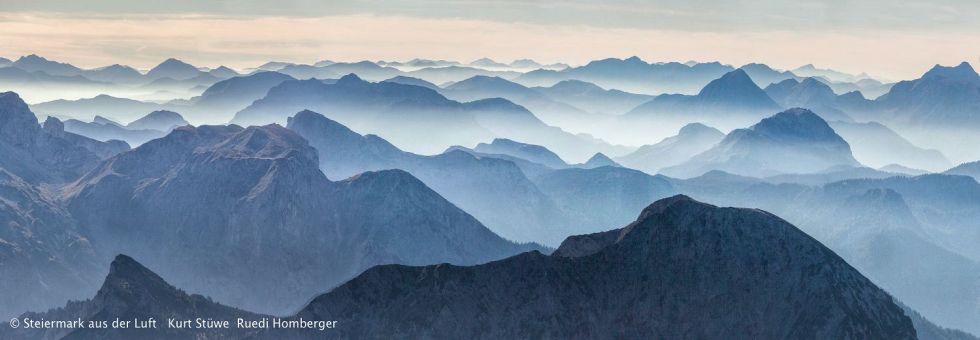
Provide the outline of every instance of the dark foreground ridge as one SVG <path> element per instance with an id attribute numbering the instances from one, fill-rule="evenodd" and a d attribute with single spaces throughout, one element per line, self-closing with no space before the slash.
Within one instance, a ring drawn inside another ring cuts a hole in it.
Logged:
<path id="1" fill-rule="evenodd" d="M 378 265 L 328 293 L 315 298 L 292 319 L 337 320 L 336 329 L 233 331 L 197 335 L 209 338 L 372 338 L 494 339 L 509 338 L 604 338 L 807 339 L 912 339 L 917 336 L 911 320 L 891 298 L 827 248 L 778 217 L 760 210 L 715 207 L 681 195 L 658 201 L 644 209 L 636 221 L 621 229 L 569 238 L 551 257 L 534 251 L 486 264 L 466 267 L 447 264 L 421 267 Z M 105 284 L 93 300 L 69 303 L 66 308 L 29 316 L 51 319 L 98 319 L 139 316 L 198 315 L 215 318 L 258 317 L 178 290 L 126 256 L 116 258 Z M 190 338 L 189 333 L 128 333 L 126 338 Z M 104 330 L 88 330 L 77 338 L 119 338 L 124 335 Z M 8 328 L 0 337 L 10 338 Z"/>

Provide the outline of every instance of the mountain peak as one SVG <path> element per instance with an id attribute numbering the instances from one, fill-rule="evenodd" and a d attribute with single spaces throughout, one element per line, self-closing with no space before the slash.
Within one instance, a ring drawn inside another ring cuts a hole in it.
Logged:
<path id="1" fill-rule="evenodd" d="M 721 77 L 710 82 L 698 93 L 697 97 L 708 102 L 725 103 L 747 107 L 766 108 L 774 108 L 778 106 L 749 76 L 743 69 L 735 69 L 725 74 Z"/>
<path id="2" fill-rule="evenodd" d="M 954 67 L 948 67 L 937 64 L 925 74 L 924 74 L 922 78 L 935 77 L 942 77 L 959 80 L 972 81 L 977 81 L 980 77 L 974 69 L 969 63 L 965 61 Z"/>
<path id="3" fill-rule="evenodd" d="M 712 127 L 700 123 L 694 122 L 696 123 L 690 123 L 682 127 L 679 131 L 678 135 L 698 135 L 706 133 L 716 134 L 723 135 L 720 131 Z"/>
<path id="4" fill-rule="evenodd" d="M 806 138 L 816 140 L 826 140 L 830 139 L 843 141 L 829 125 L 821 118 L 810 110 L 802 108 L 791 108 L 764 119 L 750 128 L 750 129 L 762 134 L 770 136 L 792 136 L 796 138 Z"/>
<path id="5" fill-rule="evenodd" d="M 146 129 L 164 131 L 168 131 L 176 127 L 190 124 L 178 113 L 166 110 L 158 110 L 150 113 L 128 124 L 127 123 L 127 128 L 137 130 L 144 130 Z"/>
<path id="6" fill-rule="evenodd" d="M 182 80 L 192 78 L 198 75 L 202 72 L 194 66 L 174 58 L 168 58 L 147 72 L 147 76 L 154 79 L 163 78 L 171 78 L 177 80 Z"/>
<path id="7" fill-rule="evenodd" d="M 607 156 L 600 152 L 594 155 L 585 162 L 584 165 L 585 168 L 596 168 L 606 166 L 611 166 L 620 167 L 620 165 L 611 159 Z"/>
<path id="8" fill-rule="evenodd" d="M 350 85 L 361 84 L 365 82 L 365 81 L 354 73 L 350 73 L 343 76 L 337 80 L 336 85 Z"/>
<path id="9" fill-rule="evenodd" d="M 96 296 L 97 300 L 106 301 L 115 300 L 109 303 L 121 303 L 126 306 L 136 306 L 142 297 L 166 298 L 179 295 L 179 291 L 174 287 L 170 285 L 162 278 L 132 258 L 126 255 L 118 254 L 110 265 L 110 270 Z"/>

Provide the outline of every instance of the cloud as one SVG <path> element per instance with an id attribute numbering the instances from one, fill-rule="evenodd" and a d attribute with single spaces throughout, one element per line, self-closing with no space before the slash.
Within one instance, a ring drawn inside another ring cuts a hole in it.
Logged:
<path id="1" fill-rule="evenodd" d="M 0 13 L 0 41 L 9 57 L 33 53 L 90 67 L 122 62 L 146 69 L 169 57 L 177 57 L 202 66 L 227 65 L 240 68 L 254 66 L 272 60 L 310 63 L 320 59 L 343 60 L 397 60 L 421 57 L 468 61 L 485 56 L 506 61 L 528 57 L 547 62 L 583 63 L 596 58 L 639 56 L 648 61 L 716 60 L 737 65 L 752 62 L 765 62 L 776 67 L 791 68 L 807 63 L 854 72 L 865 72 L 896 79 L 916 77 L 935 63 L 951 64 L 980 57 L 980 35 L 943 32 L 898 32 L 883 30 L 865 30 L 852 32 L 779 30 L 722 32 L 637 28 L 621 28 L 566 24 L 535 24 L 458 18 L 454 19 L 362 14 L 325 16 L 251 16 L 196 14 L 144 14 L 104 15 L 31 12 Z"/>

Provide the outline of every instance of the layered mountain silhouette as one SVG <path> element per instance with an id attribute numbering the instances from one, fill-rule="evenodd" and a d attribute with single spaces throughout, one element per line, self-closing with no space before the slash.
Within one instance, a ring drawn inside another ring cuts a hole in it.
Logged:
<path id="1" fill-rule="evenodd" d="M 736 69 L 707 84 L 697 95 L 662 95 L 633 109 L 624 116 L 630 122 L 648 120 L 662 120 L 669 124 L 678 124 L 699 121 L 709 125 L 725 127 L 742 126 L 779 111 L 781 107 L 755 84 L 744 70 Z"/>
<path id="2" fill-rule="evenodd" d="M 418 267 L 380 266 L 315 299 L 297 315 L 310 319 L 335 319 L 345 326 L 337 329 L 337 336 L 357 338 L 398 336 L 452 338 L 510 338 L 530 336 L 571 338 L 644 337 L 648 336 L 722 338 L 737 334 L 760 338 L 807 338 L 811 337 L 909 339 L 916 337 L 911 321 L 889 295 L 861 275 L 838 256 L 790 224 L 766 212 L 746 209 L 720 208 L 679 196 L 657 202 L 644 209 L 636 221 L 621 229 L 569 238 L 551 257 L 533 252 L 474 267 L 438 266 Z"/>
<path id="3" fill-rule="evenodd" d="M 975 162 L 970 162 L 961 164 L 954 167 L 944 172 L 949 174 L 969 176 L 972 177 L 978 181 L 980 181 L 980 161 Z"/>
<path id="4" fill-rule="evenodd" d="M 253 102 L 264 97 L 269 90 L 287 80 L 295 80 L 295 78 L 278 72 L 264 71 L 242 76 L 236 76 L 216 83 L 208 87 L 193 103 L 195 108 L 208 114 L 222 117 L 226 120 L 230 119 L 234 113 L 246 107 Z"/>
<path id="5" fill-rule="evenodd" d="M 507 242 L 404 171 L 395 170 L 363 173 L 338 183 L 328 180 L 320 170 L 317 153 L 299 134 L 275 125 L 246 128 L 231 126 L 178 127 L 168 135 L 107 160 L 65 190 L 65 203 L 69 212 L 89 232 L 88 239 L 104 253 L 126 253 L 141 258 L 179 285 L 226 303 L 262 312 L 286 313 L 320 290 L 338 283 L 371 266 L 386 263 L 441 263 L 476 264 L 536 247 Z"/>
<path id="6" fill-rule="evenodd" d="M 285 121 L 289 114 L 307 109 L 319 112 L 355 130 L 379 135 L 406 150 L 422 153 L 437 153 L 452 145 L 472 145 L 497 137 L 510 138 L 545 145 L 565 157 L 584 159 L 599 151 L 614 153 L 622 151 L 599 140 L 570 134 L 558 128 L 546 125 L 525 108 L 503 99 L 487 99 L 464 103 L 447 99 L 435 91 L 424 87 L 387 82 L 370 83 L 350 74 L 331 85 L 318 80 L 286 81 L 270 90 L 268 95 L 238 113 L 233 121 L 240 124 L 258 124 Z"/>
<path id="7" fill-rule="evenodd" d="M 656 174 L 663 168 L 680 164 L 709 149 L 724 138 L 725 134 L 718 130 L 700 123 L 691 123 L 680 129 L 677 135 L 666 138 L 655 144 L 642 146 L 632 153 L 616 158 L 617 161 L 626 166 L 652 174 Z"/>
<path id="8" fill-rule="evenodd" d="M 891 164 L 901 164 L 913 168 L 937 171 L 950 168 L 952 164 L 940 151 L 933 149 L 927 149 L 916 146 L 900 135 L 886 126 L 875 122 L 857 123 L 836 121 L 829 123 L 835 131 L 845 139 L 851 147 L 855 157 L 862 163 L 874 167 L 881 167 Z"/>
<path id="9" fill-rule="evenodd" d="M 149 79 L 158 80 L 164 78 L 168 78 L 174 80 L 187 80 L 202 75 L 203 72 L 191 65 L 174 58 L 169 58 L 148 71 L 146 75 Z"/>
<path id="10" fill-rule="evenodd" d="M 386 169 L 402 169 L 412 174 L 455 205 L 472 214 L 496 233 L 508 239 L 524 242 L 550 240 L 551 244 L 557 245 L 560 239 L 554 239 L 562 233 L 552 228 L 562 225 L 562 217 L 553 202 L 539 190 L 513 162 L 492 157 L 479 157 L 463 151 L 453 150 L 434 156 L 424 156 L 402 151 L 378 136 L 372 135 L 363 136 L 338 123 L 311 111 L 303 111 L 290 118 L 288 128 L 307 139 L 319 152 L 319 166 L 329 178 L 340 179 L 362 172 Z M 503 142 L 494 141 L 499 146 Z"/>
<path id="11" fill-rule="evenodd" d="M 622 114 L 649 100 L 654 96 L 630 93 L 614 89 L 606 90 L 594 84 L 578 80 L 563 80 L 549 87 L 535 87 L 534 89 L 554 100 L 566 103 L 589 112 L 607 114 Z"/>
<path id="12" fill-rule="evenodd" d="M 980 77 L 969 63 L 964 62 L 954 67 L 936 66 L 927 72 L 919 79 L 899 82 L 893 86 L 889 92 L 876 100 L 895 122 L 920 126 L 954 127 L 958 125 L 977 126 L 980 122 L 975 116 L 975 112 L 980 112 Z"/>
<path id="13" fill-rule="evenodd" d="M 809 110 L 796 108 L 781 112 L 763 120 L 747 129 L 738 129 L 731 132 L 720 142 L 708 150 L 679 165 L 663 169 L 661 172 L 668 175 L 687 177 L 697 176 L 711 170 L 720 170 L 736 174 L 763 177 L 783 173 L 812 173 L 822 171 L 835 166 L 858 166 L 859 164 L 852 155 L 849 144 L 842 138 L 821 118 Z"/>
<path id="14" fill-rule="evenodd" d="M 824 120 L 831 121 L 839 121 L 850 122 L 854 120 L 840 109 L 841 104 L 838 103 L 838 97 L 830 87 L 814 78 L 810 77 L 799 81 L 795 79 L 787 79 L 780 82 L 771 84 L 765 88 L 765 92 L 778 103 L 784 107 L 800 107 L 809 109 L 821 116 Z"/>
<path id="15" fill-rule="evenodd" d="M 568 167 L 568 164 L 557 155 L 543 146 L 518 142 L 508 139 L 498 138 L 489 143 L 480 143 L 472 150 L 480 153 L 489 154 L 498 154 L 507 155 L 544 165 L 556 169 Z"/>
<path id="16" fill-rule="evenodd" d="M 94 97 L 75 100 L 66 100 L 62 99 L 31 105 L 32 110 L 42 114 L 69 117 L 91 117 L 98 116 L 109 117 L 115 120 L 124 121 L 131 121 L 139 118 L 145 113 L 163 109 L 164 105 L 125 98 L 116 97 L 108 95 L 99 95 Z"/>
<path id="17" fill-rule="evenodd" d="M 179 113 L 171 111 L 161 110 L 154 111 L 136 120 L 131 122 L 126 125 L 127 129 L 144 130 L 150 130 L 169 131 L 177 127 L 184 126 L 189 124 Z"/>
<path id="18" fill-rule="evenodd" d="M 174 128 L 190 124 L 179 114 L 173 111 L 159 110 L 150 113 L 126 125 L 115 122 L 100 116 L 96 116 L 91 123 L 73 119 L 64 121 L 64 130 L 102 141 L 121 140 L 132 146 L 138 146 L 150 140 L 162 137 Z"/>

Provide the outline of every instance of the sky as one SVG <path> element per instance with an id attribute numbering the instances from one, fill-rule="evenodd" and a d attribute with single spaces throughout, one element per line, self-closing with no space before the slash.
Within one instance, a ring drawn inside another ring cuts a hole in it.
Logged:
<path id="1" fill-rule="evenodd" d="M 17 1 L 0 0 L 0 56 L 12 59 L 30 53 L 85 67 L 98 67 L 118 63 L 146 69 L 172 56 L 199 66 L 253 67 L 271 60 L 310 63 L 316 61 L 405 60 L 417 57 L 469 61 L 483 57 L 504 61 L 528 57 L 545 63 L 558 62 L 581 64 L 599 58 L 638 56 L 649 62 L 668 61 L 719 61 L 737 66 L 757 61 L 786 70 L 808 63 L 852 73 L 864 72 L 891 80 L 916 78 L 935 64 L 980 63 L 980 1 L 970 0 L 798 0 L 792 1 L 758 0 L 563 1 L 465 0 L 434 1 L 418 0 L 362 1 L 264 0 L 178 0 L 162 1 L 100 0 Z"/>

